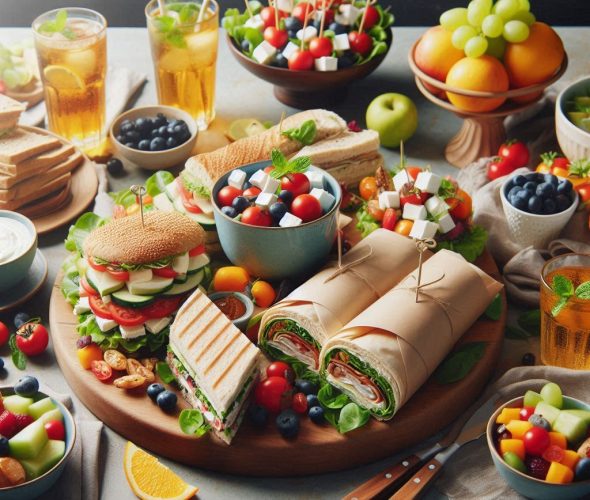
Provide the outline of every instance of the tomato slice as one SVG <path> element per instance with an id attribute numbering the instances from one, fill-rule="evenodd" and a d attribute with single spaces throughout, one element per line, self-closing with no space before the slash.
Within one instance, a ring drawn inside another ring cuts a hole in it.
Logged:
<path id="1" fill-rule="evenodd" d="M 93 269 L 99 272 L 104 272 L 107 270 L 107 266 L 98 264 L 94 261 L 93 257 L 89 256 L 87 259 L 88 263 L 92 269 Z"/>
<path id="2" fill-rule="evenodd" d="M 184 207 L 188 212 L 196 214 L 200 214 L 203 213 L 201 209 L 196 205 L 195 205 L 189 201 L 183 199 L 182 201 Z"/>
<path id="3" fill-rule="evenodd" d="M 110 265 L 106 267 L 107 272 L 115 279 L 119 281 L 128 281 L 129 279 L 129 272 L 115 266 Z"/>
<path id="4" fill-rule="evenodd" d="M 93 360 L 91 364 L 91 369 L 97 379 L 103 382 L 108 381 L 112 376 L 112 368 L 103 360 Z"/>
<path id="5" fill-rule="evenodd" d="M 141 310 L 121 306 L 111 302 L 108 306 L 113 319 L 121 326 L 137 326 L 144 323 L 147 319 Z"/>
<path id="6" fill-rule="evenodd" d="M 153 275 L 166 278 L 175 278 L 177 275 L 176 271 L 173 270 L 172 267 L 168 266 L 167 267 L 159 268 L 153 268 L 152 271 Z"/>
<path id="7" fill-rule="evenodd" d="M 163 318 L 172 314 L 177 311 L 181 301 L 181 298 L 173 297 L 174 298 L 158 299 L 150 305 L 141 309 L 141 312 L 149 319 L 158 319 Z"/>
<path id="8" fill-rule="evenodd" d="M 82 287 L 86 292 L 89 296 L 98 296 L 99 294 L 88 282 L 85 277 L 80 278 L 80 283 Z"/>
<path id="9" fill-rule="evenodd" d="M 206 245 L 202 244 L 194 248 L 189 251 L 189 257 L 192 257 L 205 253 L 205 246 Z"/>
<path id="10" fill-rule="evenodd" d="M 109 309 L 108 305 L 103 302 L 102 298 L 98 295 L 89 296 L 89 304 L 92 311 L 96 316 L 105 319 L 114 319 Z"/>

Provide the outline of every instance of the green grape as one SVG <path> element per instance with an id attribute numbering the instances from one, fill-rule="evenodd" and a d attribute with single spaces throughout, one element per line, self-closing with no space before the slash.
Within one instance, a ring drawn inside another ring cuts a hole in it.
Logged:
<path id="1" fill-rule="evenodd" d="M 520 9 L 519 0 L 498 0 L 498 2 L 494 5 L 493 12 L 499 15 L 506 20 L 510 20 Z"/>
<path id="2" fill-rule="evenodd" d="M 530 11 L 530 1 L 528 0 L 519 0 L 519 10 L 520 10 L 528 12 Z"/>
<path id="3" fill-rule="evenodd" d="M 444 12 L 440 17 L 440 23 L 447 31 L 452 31 L 461 26 L 468 24 L 467 13 L 467 8 L 454 8 Z"/>
<path id="4" fill-rule="evenodd" d="M 464 49 L 465 53 L 468 57 L 475 58 L 482 56 L 486 52 L 488 45 L 486 38 L 481 36 L 476 36 L 469 39 L 466 43 Z"/>
<path id="5" fill-rule="evenodd" d="M 487 37 L 494 38 L 501 36 L 503 32 L 504 25 L 504 21 L 502 17 L 496 14 L 490 14 L 483 19 L 482 26 L 482 31 Z"/>
<path id="6" fill-rule="evenodd" d="M 504 54 L 506 46 L 506 42 L 502 36 L 494 38 L 487 38 L 488 46 L 486 53 L 487 54 L 501 60 Z"/>
<path id="7" fill-rule="evenodd" d="M 478 3 L 482 5 L 488 13 L 491 11 L 493 3 L 493 0 L 472 0 L 471 4 L 472 3 Z"/>
<path id="8" fill-rule="evenodd" d="M 518 12 L 513 16 L 512 20 L 518 20 L 523 22 L 529 26 L 531 26 L 536 20 L 536 18 L 532 12 L 522 10 Z"/>
<path id="9" fill-rule="evenodd" d="M 2 75 L 2 79 L 6 85 L 9 89 L 13 89 L 19 86 L 20 77 L 14 69 L 8 68 L 3 71 Z"/>
<path id="10" fill-rule="evenodd" d="M 530 31 L 528 26 L 524 22 L 516 20 L 511 20 L 504 25 L 503 36 L 508 42 L 517 43 L 525 41 L 529 36 Z"/>
<path id="11" fill-rule="evenodd" d="M 483 20 L 489 12 L 483 4 L 476 1 L 472 1 L 468 7 L 468 11 L 467 16 L 469 24 L 477 28 L 481 26 Z"/>
<path id="12" fill-rule="evenodd" d="M 451 40 L 453 46 L 458 49 L 462 50 L 469 39 L 470 39 L 478 35 L 476 31 L 472 26 L 467 25 L 463 25 L 458 28 L 453 32 Z"/>
<path id="13" fill-rule="evenodd" d="M 559 409 L 561 409 L 563 405 L 563 401 L 562 392 L 559 386 L 555 383 L 550 382 L 544 385 L 541 390 L 540 393 L 541 396 L 546 403 Z"/>

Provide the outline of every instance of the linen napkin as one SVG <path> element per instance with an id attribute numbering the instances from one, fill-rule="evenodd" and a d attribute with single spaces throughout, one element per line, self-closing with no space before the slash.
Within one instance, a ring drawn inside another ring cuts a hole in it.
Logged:
<path id="1" fill-rule="evenodd" d="M 464 446 L 445 464 L 441 476 L 435 484 L 435 488 L 441 493 L 453 499 L 464 499 L 483 498 L 487 500 L 498 499 L 518 499 L 523 498 L 506 484 L 496 470 L 491 458 L 485 435 L 477 440 Z M 565 395 L 574 397 L 583 401 L 590 401 L 590 371 L 578 371 L 546 366 L 512 368 L 488 389 L 480 401 L 482 405 L 489 397 L 496 396 L 502 399 L 499 403 L 521 396 L 528 390 L 539 391 L 543 385 L 549 381 L 557 383 Z"/>

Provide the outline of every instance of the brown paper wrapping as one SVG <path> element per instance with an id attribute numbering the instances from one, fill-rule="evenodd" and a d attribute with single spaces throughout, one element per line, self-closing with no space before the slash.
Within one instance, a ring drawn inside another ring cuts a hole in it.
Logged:
<path id="1" fill-rule="evenodd" d="M 502 285 L 475 266 L 467 262 L 458 254 L 442 249 L 423 265 L 421 284 L 431 284 L 421 288 L 418 303 L 415 299 L 415 289 L 417 282 L 417 269 L 381 298 L 351 321 L 334 336 L 325 343 L 320 358 L 322 362 L 322 372 L 326 369 L 325 358 L 329 351 L 336 348 L 348 351 L 374 368 L 388 380 L 392 387 L 395 399 L 395 412 L 399 409 L 429 377 L 465 332 L 485 310 L 494 296 L 501 290 Z M 363 406 L 368 406 L 361 401 L 356 401 Z"/>

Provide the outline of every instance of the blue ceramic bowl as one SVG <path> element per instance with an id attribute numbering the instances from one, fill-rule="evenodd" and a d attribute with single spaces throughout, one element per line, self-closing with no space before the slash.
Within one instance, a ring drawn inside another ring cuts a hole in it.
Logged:
<path id="1" fill-rule="evenodd" d="M 224 215 L 216 201 L 218 193 L 226 184 L 231 171 L 218 179 L 213 188 L 212 195 L 215 220 L 220 242 L 224 252 L 232 263 L 245 268 L 252 275 L 261 278 L 275 280 L 304 275 L 317 269 L 326 261 L 335 240 L 337 232 L 338 210 L 341 198 L 341 192 L 338 182 L 326 172 L 315 167 L 310 167 L 310 171 L 320 171 L 325 175 L 326 188 L 335 198 L 334 206 L 325 214 L 316 220 L 293 227 L 284 228 L 278 227 L 263 227 L 248 225 Z M 248 178 L 255 172 L 270 165 L 269 160 L 238 167 L 246 173 Z"/>
<path id="2" fill-rule="evenodd" d="M 522 407 L 523 397 L 519 397 L 511 400 L 498 408 L 491 417 L 487 426 L 487 442 L 495 467 L 509 486 L 522 495 L 531 498 L 543 500 L 586 498 L 590 495 L 590 480 L 574 482 L 567 484 L 554 484 L 534 478 L 514 469 L 505 462 L 495 447 L 493 436 L 496 418 L 504 407 L 513 408 Z M 563 409 L 581 409 L 590 411 L 590 405 L 568 396 L 563 396 Z"/>
<path id="3" fill-rule="evenodd" d="M 241 293 L 235 292 L 215 292 L 208 295 L 209 299 L 215 303 L 215 300 L 229 296 L 234 296 L 243 303 L 245 307 L 245 311 L 243 315 L 231 321 L 239 330 L 245 331 L 247 325 L 254 311 L 254 305 L 252 300 L 247 296 Z"/>
<path id="4" fill-rule="evenodd" d="M 73 417 L 67 408 L 58 400 L 51 398 L 62 414 L 66 437 L 66 444 L 64 456 L 52 469 L 37 478 L 17 486 L 11 487 L 0 488 L 0 500 L 27 500 L 39 497 L 52 487 L 58 480 L 62 474 L 64 469 L 73 449 L 76 437 L 76 429 Z M 13 387 L 1 387 L 0 391 L 3 396 L 7 396 L 15 393 Z M 49 396 L 40 391 L 34 399 L 39 400 Z"/>
<path id="5" fill-rule="evenodd" d="M 33 262 L 37 248 L 37 234 L 34 226 L 30 219 L 16 212 L 4 210 L 0 210 L 0 219 L 4 218 L 16 220 L 22 224 L 27 230 L 29 237 L 25 249 L 9 260 L 0 263 L 0 292 L 5 291 L 13 287 L 25 278 Z"/>

